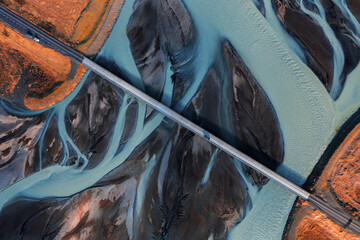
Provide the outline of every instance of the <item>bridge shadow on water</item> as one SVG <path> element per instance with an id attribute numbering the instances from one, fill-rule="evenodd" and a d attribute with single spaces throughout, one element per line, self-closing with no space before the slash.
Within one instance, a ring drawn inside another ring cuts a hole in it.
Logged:
<path id="1" fill-rule="evenodd" d="M 251 146 L 245 142 L 238 136 L 235 135 L 234 132 L 210 120 L 205 116 L 200 116 L 196 114 L 195 109 L 191 105 L 191 100 L 183 111 L 182 115 L 200 126 L 212 134 L 218 137 L 259 162 L 269 168 L 278 173 L 284 177 L 297 184 L 300 185 L 304 183 L 306 179 L 304 178 L 293 170 L 280 163 L 284 160 L 282 159 L 273 159 L 263 152 L 258 150 L 260 147 L 256 148 Z M 130 74 L 120 67 L 114 60 L 110 60 L 100 56 L 95 60 L 99 65 L 105 68 L 124 80 L 130 84 L 137 83 L 142 80 L 137 77 Z M 139 86 L 134 86 L 143 91 L 139 83 Z"/>

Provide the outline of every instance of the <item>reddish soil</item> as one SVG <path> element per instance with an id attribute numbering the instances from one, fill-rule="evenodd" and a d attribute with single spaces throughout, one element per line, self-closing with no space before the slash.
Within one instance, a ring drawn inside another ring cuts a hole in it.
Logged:
<path id="1" fill-rule="evenodd" d="M 23 36 L 17 32 L 0 22 L 0 70 L 2 73 L 2 80 L 0 83 L 0 96 L 9 100 L 12 100 L 20 95 L 24 96 L 23 103 L 27 108 L 34 110 L 39 110 L 50 106 L 61 100 L 73 90 L 80 81 L 86 69 L 85 67 L 79 66 L 77 73 L 70 79 L 71 63 L 70 59 L 51 49 L 47 48 L 36 42 Z M 35 93 L 43 93 L 40 98 Z"/>
<path id="2" fill-rule="evenodd" d="M 123 0 L 45 0 L 0 0 L 1 3 L 14 12 L 66 43 L 70 44 L 75 47 L 80 51 L 86 54 L 91 55 L 96 54 L 107 38 L 123 4 Z"/>
<path id="3" fill-rule="evenodd" d="M 308 203 L 303 201 L 299 201 L 297 211 L 290 229 L 285 235 L 284 239 L 310 240 L 359 240 L 360 236 L 354 234 L 349 232 L 333 222 L 327 216 L 321 212 L 308 205 Z"/>
<path id="4" fill-rule="evenodd" d="M 336 151 L 331 158 L 316 182 L 312 190 L 316 195 L 320 196 L 332 206 L 346 211 L 359 220 L 360 200 L 360 124 L 355 127 Z M 360 236 L 354 234 L 344 229 L 335 223 L 328 219 L 326 215 L 310 206 L 305 201 L 298 201 L 295 214 L 289 229 L 285 235 L 285 239 L 299 239 L 303 240 L 322 239 L 337 240 L 352 239 L 350 240 L 360 239 Z"/>
<path id="5" fill-rule="evenodd" d="M 359 209 L 360 211 L 360 125 L 358 125 L 356 129 L 354 129 L 351 135 L 347 138 L 348 144 L 338 150 L 336 158 L 337 160 L 333 167 L 326 172 L 326 179 L 329 183 L 329 187 L 334 196 L 338 202 L 346 207 L 348 211 L 352 212 L 354 216 L 356 216 L 359 220 L 360 216 Z"/>
<path id="6" fill-rule="evenodd" d="M 25 37 L 1 23 L 0 28 L 0 70 L 3 74 L 0 84 L 0 97 L 24 106 L 32 110 L 39 110 L 52 106 L 61 100 L 74 90 L 84 75 L 86 68 L 70 61 L 70 59 Z M 0 4 L 4 5 L 12 11 L 38 26 L 65 43 L 70 45 L 87 55 L 96 55 L 107 38 L 123 5 L 123 0 L 32 0 L 0 0 Z M 70 71 L 75 68 L 76 73 Z"/>

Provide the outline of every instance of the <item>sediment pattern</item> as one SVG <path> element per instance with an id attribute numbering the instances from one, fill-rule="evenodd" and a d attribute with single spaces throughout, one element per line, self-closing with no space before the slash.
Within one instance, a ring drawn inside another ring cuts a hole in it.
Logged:
<path id="1" fill-rule="evenodd" d="M 240 163 L 193 134 L 93 73 L 85 74 L 82 81 L 70 81 L 72 88 L 66 88 L 60 101 L 49 103 L 51 94 L 61 88 L 60 83 L 51 86 L 49 78 L 62 82 L 56 73 L 74 77 L 76 69 L 83 76 L 85 70 L 69 60 L 54 72 L 44 70 L 39 63 L 31 65 L 32 55 L 16 54 L 17 49 L 13 47 L 1 52 L 4 57 L 14 56 L 13 61 L 1 63 L 0 68 L 15 67 L 20 70 L 4 79 L 4 89 L 13 93 L 23 78 L 46 79 L 43 90 L 37 85 L 25 94 L 21 103 L 14 97 L 2 97 L 0 111 L 0 173 L 3 177 L 0 186 L 0 238 L 9 239 L 218 239 L 228 238 L 232 230 L 248 216 L 256 200 L 258 192 L 266 186 L 268 179 Z M 287 146 L 289 163 L 296 147 L 312 147 L 310 140 L 319 140 L 314 146 L 323 146 L 332 133 L 335 111 L 334 102 L 341 94 L 346 83 L 346 78 L 356 67 L 359 61 L 355 18 L 357 3 L 331 5 L 328 1 L 271 1 L 254 0 L 259 12 L 250 2 L 237 2 L 246 10 L 241 9 L 245 21 L 237 23 L 246 33 L 232 35 L 232 28 L 220 29 L 216 23 L 213 27 L 208 15 L 196 11 L 197 2 L 184 0 L 135 0 L 126 22 L 116 22 L 125 29 L 115 37 L 119 46 L 125 38 L 130 42 L 124 49 L 126 61 L 133 61 L 136 72 L 129 72 L 116 62 L 117 57 L 103 55 L 95 60 L 106 66 L 113 68 L 127 81 L 137 83 L 147 93 L 274 170 L 283 163 Z M 62 32 L 69 43 L 88 49 L 97 54 L 93 37 L 98 34 L 95 25 L 110 18 L 110 4 L 122 7 L 123 1 L 94 1 L 82 2 L 66 20 L 74 29 L 63 29 L 59 22 L 53 21 L 55 35 Z M 333 172 L 333 187 L 342 193 L 344 189 L 355 197 L 359 194 L 357 187 L 339 185 L 345 177 L 337 179 L 339 169 Z M 322 149 L 309 149 L 300 160 L 313 159 Z M 274 56 L 262 56 L 257 52 L 271 47 Z M 338 193 L 338 201 L 348 201 L 347 196 Z M 25 3 L 17 3 L 13 9 L 20 11 Z M 256 36 L 271 39 L 265 45 Z M 29 15 L 29 19 L 37 24 L 38 16 Z M 286 101 L 302 110 L 289 109 Z M 37 99 L 46 99 L 44 104 L 38 104 Z M 268 26 L 261 14 L 265 16 L 272 28 Z M 51 55 L 60 62 L 62 56 Z M 356 203 L 352 202 L 348 205 L 356 209 Z M 88 26 L 88 19 L 97 20 Z M 43 11 L 30 4 L 38 13 Z M 300 166 L 302 173 L 307 171 L 304 166 Z M 302 118 L 289 124 L 297 116 Z M 316 213 L 307 219 L 317 218 Z M 288 86 L 284 81 L 294 81 Z M 278 96 L 287 96 L 280 101 Z M 255 21 L 248 25 L 248 19 Z"/>

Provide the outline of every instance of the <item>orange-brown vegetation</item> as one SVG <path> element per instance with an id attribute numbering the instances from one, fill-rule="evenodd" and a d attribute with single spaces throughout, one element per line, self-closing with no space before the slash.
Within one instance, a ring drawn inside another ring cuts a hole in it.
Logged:
<path id="1" fill-rule="evenodd" d="M 306 202 L 300 199 L 297 204 L 297 210 L 292 223 L 291 227 L 285 235 L 285 239 L 294 240 L 292 239 L 303 240 L 359 240 L 360 236 L 358 236 L 345 230 L 340 226 L 331 221 L 325 214 L 315 209 Z"/>
<path id="2" fill-rule="evenodd" d="M 34 90 L 26 93 L 23 100 L 24 106 L 32 110 L 40 110 L 54 105 L 63 99 L 73 91 L 80 81 L 86 71 L 86 67 L 80 65 L 74 78 L 63 81 L 59 79 L 53 83 L 50 81 L 51 84 L 47 84 L 42 87 L 42 81 L 34 82 L 34 85 L 38 86 L 33 88 Z"/>
<path id="3" fill-rule="evenodd" d="M 360 215 L 359 213 L 360 209 L 360 125 L 358 125 L 348 137 L 347 140 L 347 144 L 340 148 L 339 148 L 334 157 L 338 161 L 334 162 L 334 166 L 326 171 L 326 181 L 329 182 L 329 187 L 331 191 L 339 202 L 343 205 L 359 219 Z"/>
<path id="4" fill-rule="evenodd" d="M 33 110 L 39 110 L 52 106 L 67 96 L 77 85 L 87 69 L 60 54 L 37 43 L 19 34 L 1 23 L 0 28 L 0 43 L 0 69 L 3 74 L 3 80 L 0 84 L 0 97 L 19 103 L 19 96 L 23 97 L 21 105 Z M 66 43 L 71 45 L 87 55 L 96 55 L 107 38 L 113 26 L 123 4 L 123 0 L 1 0 L 0 3 L 19 15 Z"/>
<path id="5" fill-rule="evenodd" d="M 313 188 L 316 195 L 320 196 L 331 205 L 337 208 L 345 210 L 359 220 L 360 200 L 360 124 L 358 124 L 346 138 L 330 159 L 324 170 L 317 180 Z M 341 240 L 345 239 L 354 240 L 360 240 L 360 236 L 354 234 L 345 229 L 333 222 L 323 213 L 315 209 L 306 202 L 302 201 L 298 201 L 296 208 L 296 212 L 289 229 L 285 236 L 286 239 L 312 240 L 313 239 Z"/>
<path id="6" fill-rule="evenodd" d="M 23 36 L 17 32 L 0 22 L 0 71 L 2 74 L 2 81 L 0 81 L 0 96 L 9 100 L 23 96 L 23 104 L 28 108 L 34 110 L 42 109 L 50 106 L 61 100 L 73 90 L 80 81 L 86 69 L 84 66 L 78 66 L 78 70 L 74 73 L 70 74 L 74 67 L 70 59 L 51 49 L 47 48 L 36 42 Z M 70 75 L 73 77 L 69 78 Z"/>
<path id="7" fill-rule="evenodd" d="M 301 209 L 297 214 L 301 216 L 301 220 L 297 226 L 295 233 L 296 237 L 296 239 L 300 240 L 331 240 L 335 239 L 344 240 L 359 240 L 360 237 L 356 235 L 343 230 L 341 227 L 334 223 L 324 214 L 318 210 L 314 210 L 310 207 L 308 205 L 304 205 Z M 295 239 L 295 238 L 288 238 L 291 239 Z"/>
<path id="8" fill-rule="evenodd" d="M 35 0 L 0 0 L 3 4 L 11 10 L 64 42 L 72 45 L 82 52 L 89 55 L 96 54 L 105 41 L 112 28 L 113 25 L 123 4 L 123 0 Z"/>

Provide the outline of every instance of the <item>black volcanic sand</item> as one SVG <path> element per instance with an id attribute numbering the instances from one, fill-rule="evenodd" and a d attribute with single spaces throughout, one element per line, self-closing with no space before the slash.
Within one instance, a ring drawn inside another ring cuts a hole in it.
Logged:
<path id="1" fill-rule="evenodd" d="M 320 26 L 309 17 L 302 12 L 295 0 L 274 0 L 274 9 L 277 14 L 280 21 L 289 34 L 293 35 L 295 38 L 305 50 L 307 64 L 321 80 L 329 92 L 331 88 L 333 76 L 333 54 L 332 47 L 322 30 Z M 339 40 L 344 51 L 345 59 L 345 65 L 341 76 L 342 85 L 344 84 L 346 75 L 352 71 L 357 65 L 360 59 L 360 49 L 351 37 L 349 32 L 354 30 L 352 25 L 342 14 L 341 10 L 329 0 L 321 0 L 325 10 L 327 20 Z M 359 4 L 354 1 L 349 4 L 352 11 L 359 8 Z M 355 14 L 358 18 L 360 13 L 355 11 Z"/>
<path id="2" fill-rule="evenodd" d="M 146 166 L 143 159 L 148 155 L 160 155 L 147 187 L 143 213 L 139 220 L 144 229 L 137 234 L 144 237 L 149 236 L 167 237 L 177 235 L 181 239 L 197 235 L 200 239 L 211 231 L 216 239 L 223 238 L 230 228 L 243 219 L 251 203 L 244 180 L 236 169 L 232 159 L 222 152 L 217 153 L 213 169 L 206 184 L 201 187 L 201 182 L 210 159 L 216 150 L 203 140 L 181 127 L 171 124 L 161 124 L 135 151 L 125 163 L 107 175 L 93 187 L 69 198 L 55 199 L 31 200 L 18 198 L 0 212 L 0 237 L 6 239 L 12 239 L 20 236 L 36 239 L 52 239 L 57 235 L 68 237 L 79 237 L 80 230 L 88 226 L 94 233 L 87 239 L 96 239 L 124 237 L 130 235 L 125 226 L 125 217 L 119 222 L 119 216 L 126 216 L 129 208 L 133 207 L 135 190 L 138 185 L 139 178 Z M 68 116 L 66 122 L 67 130 L 81 151 L 90 157 L 87 169 L 95 167 L 105 154 L 123 93 L 96 75 L 91 75 L 78 95 L 67 107 Z M 2 189 L 19 180 L 39 170 L 39 136 L 48 112 L 37 116 L 13 119 L 14 123 L 6 127 L 2 139 L 2 146 L 9 143 L 8 147 L 1 154 L 9 158 L 7 164 L 1 166 L 2 182 Z M 211 69 L 203 85 L 185 112 L 191 112 L 194 120 L 208 119 L 215 127 L 219 125 L 220 95 L 213 74 Z M 56 119 L 52 119 L 44 139 L 42 164 L 44 168 L 61 162 L 63 157 L 62 144 L 58 137 Z M 62 233 L 60 228 L 69 222 L 66 217 L 74 213 L 77 206 L 90 205 L 89 213 L 79 214 L 81 221 L 70 232 Z M 125 142 L 133 133 L 135 125 L 137 103 L 132 103 L 127 112 L 125 130 L 121 142 Z M 168 163 L 164 180 L 159 186 L 158 177 L 163 161 Z M 264 184 L 266 180 L 254 172 L 248 171 L 254 182 Z M 24 131 L 30 126 L 38 127 L 30 134 Z M 24 125 L 14 132 L 12 130 L 18 122 Z M 69 165 L 75 161 L 75 154 L 70 154 Z M 159 197 L 157 193 L 161 187 L 163 194 Z M 200 121 L 203 125 L 212 126 L 205 121 Z M 115 198 L 106 195 L 110 190 Z M 163 152 L 168 146 L 169 156 Z M 96 215 L 96 219 L 89 217 L 90 213 Z M 119 152 L 124 145 L 120 144 Z M 201 222 L 202 230 L 198 230 Z M 2 115 L 8 116 L 3 110 Z M 260 131 L 254 125 L 254 130 Z M 147 121 L 152 117 L 150 113 Z M 25 146 L 24 141 L 30 145 Z M 23 173 L 19 176 L 13 175 Z"/>
<path id="3" fill-rule="evenodd" d="M 0 239 L 53 239 L 56 235 L 63 239 L 77 238 L 96 239 L 127 239 L 131 237 L 142 239 L 206 239 L 211 235 L 216 239 L 223 239 L 232 227 L 242 221 L 252 204 L 245 182 L 232 158 L 211 146 L 201 138 L 167 119 L 133 151 L 124 163 L 109 173 L 91 188 L 67 198 L 39 199 L 26 199 L 19 197 L 9 203 L 0 213 Z M 220 44 L 214 61 L 197 92 L 185 108 L 182 114 L 266 165 L 274 169 L 283 161 L 283 140 L 276 114 L 267 96 L 231 44 L 225 38 Z M 134 11 L 127 27 L 127 33 L 131 43 L 131 51 L 144 83 L 146 92 L 159 100 L 164 86 L 166 64 L 170 64 L 173 69 L 174 94 L 172 106 L 182 97 L 194 80 L 195 64 L 189 60 L 196 51 L 198 38 L 190 16 L 180 0 L 159 1 L 151 0 L 138 0 L 134 6 Z M 66 127 L 69 134 L 81 151 L 90 158 L 87 169 L 97 166 L 106 152 L 124 93 L 92 73 L 80 93 L 67 107 Z M 9 164 L 0 168 L 2 176 L 6 176 L 4 188 L 14 181 L 13 174 L 28 173 L 17 177 L 15 181 L 39 170 L 39 135 L 48 116 L 48 112 L 30 118 L 39 126 L 30 136 L 23 132 L 13 136 L 10 130 L 6 131 L 1 145 L 8 144 L 12 154 L 9 161 L 17 159 L 18 165 Z M 62 161 L 62 146 L 57 133 L 57 124 L 52 119 L 44 140 L 42 164 L 44 168 Z M 156 156 L 155 163 L 144 189 L 144 201 L 137 217 L 133 217 L 140 177 L 146 171 L 148 156 Z M 135 131 L 137 102 L 133 102 L 126 112 L 125 131 L 119 144 L 118 153 Z M 259 188 L 269 180 L 252 169 L 244 168 L 246 177 Z M 30 138 L 31 144 L 24 155 L 15 150 L 21 143 L 11 144 L 8 139 L 20 140 Z M 205 172 L 212 156 L 215 162 L 207 180 L 203 182 Z M 148 108 L 146 122 L 154 116 L 152 108 Z M 75 164 L 75 154 L 71 152 L 68 164 Z M 11 121 L 26 121 L 20 117 Z M 102 64 L 106 66 L 106 60 L 102 58 Z M 5 149 L 1 154 L 6 154 L 9 150 Z M 113 63 L 111 68 L 117 69 Z M 7 118 L 12 118 L 4 113 Z"/>
<path id="4" fill-rule="evenodd" d="M 183 113 L 186 117 L 240 149 L 273 169 L 282 162 L 283 154 L 283 141 L 275 111 L 266 95 L 228 41 L 224 39 L 219 48 L 212 66 L 205 77 L 199 91 L 187 106 Z M 139 71 L 142 77 L 147 93 L 158 99 L 160 98 L 165 79 L 166 64 L 171 64 L 171 68 L 174 73 L 172 77 L 174 86 L 172 104 L 173 108 L 179 99 L 184 95 L 194 80 L 196 65 L 193 61 L 198 43 L 197 31 L 186 8 L 181 1 L 160 1 L 138 0 L 134 6 L 134 11 L 127 26 L 127 33 L 131 43 L 130 47 Z M 246 168 L 253 181 L 258 184 L 264 184 L 266 180 L 250 169 Z M 218 90 L 225 86 L 229 87 L 223 91 Z M 230 99 L 228 106 L 225 99 Z"/>

